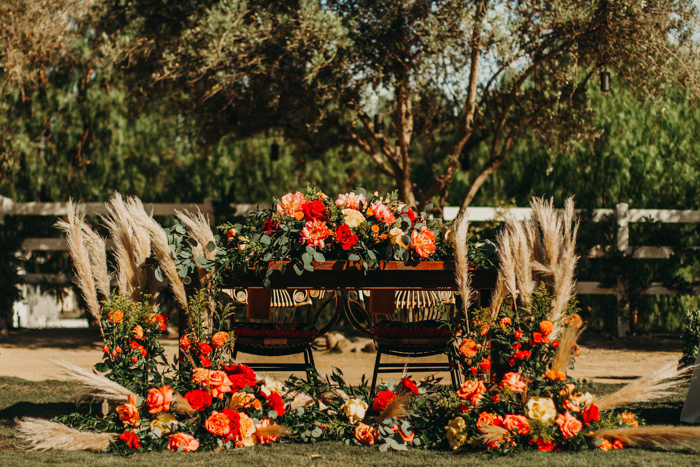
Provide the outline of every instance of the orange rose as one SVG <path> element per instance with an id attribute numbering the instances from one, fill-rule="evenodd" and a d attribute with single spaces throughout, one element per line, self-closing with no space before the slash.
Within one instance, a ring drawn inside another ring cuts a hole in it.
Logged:
<path id="1" fill-rule="evenodd" d="M 128 404 L 121 405 L 116 408 L 119 418 L 123 423 L 126 426 L 130 425 L 137 426 L 138 422 L 140 418 L 138 410 L 135 404 L 135 398 L 131 398 Z"/>
<path id="2" fill-rule="evenodd" d="M 479 427 L 479 423 L 486 425 L 490 425 L 501 426 L 503 425 L 503 418 L 493 413 L 481 412 L 479 415 L 477 423 L 477 427 L 480 432 L 484 430 Z"/>
<path id="3" fill-rule="evenodd" d="M 530 426 L 526 417 L 522 415 L 508 414 L 503 418 L 503 427 L 518 434 L 523 435 L 527 435 L 530 430 Z"/>
<path id="4" fill-rule="evenodd" d="M 232 383 L 224 371 L 219 370 L 210 372 L 208 379 L 208 384 L 211 389 L 211 395 L 216 398 L 223 399 L 223 395 L 227 392 L 231 392 Z"/>
<path id="5" fill-rule="evenodd" d="M 230 422 L 228 418 L 225 414 L 214 411 L 205 421 L 204 425 L 206 430 L 214 435 L 218 436 L 222 436 L 227 435 L 230 431 Z"/>
<path id="6" fill-rule="evenodd" d="M 477 406 L 478 403 L 486 389 L 485 385 L 482 381 L 478 381 L 466 380 L 460 387 L 457 391 L 457 395 L 461 398 L 465 400 L 469 400 L 473 406 Z"/>
<path id="7" fill-rule="evenodd" d="M 361 422 L 360 422 L 354 430 L 354 435 L 357 440 L 361 443 L 367 445 L 373 445 L 375 442 L 375 430 L 370 426 Z"/>
<path id="8" fill-rule="evenodd" d="M 609 440 L 602 438 L 602 440 L 600 444 L 598 446 L 601 450 L 605 451 L 609 451 L 613 447 Z"/>
<path id="9" fill-rule="evenodd" d="M 133 333 L 136 339 L 141 340 L 139 339 L 143 339 L 144 335 L 144 331 L 141 325 L 136 325 L 133 330 Z"/>
<path id="10" fill-rule="evenodd" d="M 476 355 L 477 351 L 477 344 L 474 340 L 470 339 L 465 339 L 459 346 L 459 353 L 463 356 L 468 359 L 472 358 Z"/>
<path id="11" fill-rule="evenodd" d="M 244 413 L 240 412 L 239 415 L 240 416 L 239 423 L 239 435 L 238 439 L 244 439 L 252 437 L 256 430 L 256 427 L 252 420 L 249 416 Z"/>
<path id="12" fill-rule="evenodd" d="M 551 370 L 547 370 L 545 374 L 546 377 L 553 380 L 557 379 L 557 376 L 555 372 Z"/>
<path id="13" fill-rule="evenodd" d="M 550 335 L 553 330 L 553 323 L 549 321 L 545 320 L 541 322 L 540 321 L 539 328 L 542 335 L 546 336 Z"/>
<path id="14" fill-rule="evenodd" d="M 503 317 L 499 322 L 499 327 L 500 327 L 505 330 L 506 326 L 513 324 L 511 318 L 507 317 Z"/>
<path id="15" fill-rule="evenodd" d="M 169 410 L 174 390 L 166 385 L 159 389 L 153 388 L 149 389 L 148 396 L 146 400 L 146 404 L 149 408 L 149 413 L 154 414 Z"/>
<path id="16" fill-rule="evenodd" d="M 197 450 L 199 447 L 199 442 L 192 436 L 186 433 L 179 432 L 170 436 L 168 442 L 167 449 L 171 450 L 176 452 L 180 450 L 189 452 Z"/>
<path id="17" fill-rule="evenodd" d="M 124 316 L 122 311 L 120 310 L 113 310 L 108 313 L 108 319 L 114 324 L 120 324 L 123 320 Z"/>
<path id="18" fill-rule="evenodd" d="M 220 348 L 224 346 L 226 343 L 228 339 L 228 333 L 222 331 L 214 334 L 211 339 L 212 347 L 216 348 Z"/>
<path id="19" fill-rule="evenodd" d="M 501 388 L 509 387 L 512 391 L 519 392 L 524 392 L 527 385 L 522 379 L 521 375 L 518 373 L 510 372 L 505 374 L 501 383 L 500 384 Z"/>
<path id="20" fill-rule="evenodd" d="M 279 438 L 278 436 L 268 435 L 262 435 L 258 434 L 257 430 L 265 428 L 271 426 L 270 418 L 265 418 L 259 422 L 256 426 L 256 438 L 260 444 L 264 444 L 268 442 L 276 442 Z"/>
<path id="21" fill-rule="evenodd" d="M 575 436 L 582 428 L 582 423 L 578 419 L 573 416 L 567 411 L 563 414 L 559 414 L 555 422 L 559 427 L 562 434 L 564 438 L 571 438 Z"/>
<path id="22" fill-rule="evenodd" d="M 411 245 L 422 259 L 426 258 L 435 251 L 436 247 L 435 242 L 435 234 L 424 225 L 419 232 L 414 230 L 411 235 Z"/>

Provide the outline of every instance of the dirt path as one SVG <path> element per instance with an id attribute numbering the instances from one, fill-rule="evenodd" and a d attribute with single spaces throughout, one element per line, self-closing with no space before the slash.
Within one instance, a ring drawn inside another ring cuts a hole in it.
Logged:
<path id="1" fill-rule="evenodd" d="M 99 335 L 87 330 L 57 330 L 24 330 L 11 332 L 9 337 L 0 339 L 0 376 L 12 376 L 35 381 L 55 379 L 59 373 L 56 366 L 49 360 L 65 360 L 88 369 L 101 360 L 102 354 Z M 575 377 L 606 383 L 627 382 L 669 362 L 677 361 L 681 356 L 679 339 L 661 338 L 639 338 L 632 340 L 584 336 L 575 369 L 570 374 Z M 315 351 L 314 356 L 317 368 L 321 374 L 331 373 L 333 367 L 341 368 L 348 383 L 359 384 L 363 375 L 370 379 L 376 354 L 360 352 L 337 353 L 325 351 Z M 163 339 L 167 357 L 172 357 L 177 351 L 177 339 Z M 243 363 L 272 361 L 273 359 L 240 354 L 239 361 Z M 279 357 L 289 362 L 303 362 L 302 356 Z M 405 362 L 399 357 L 387 357 L 384 361 Z M 287 374 L 273 374 L 279 378 L 285 378 Z M 443 374 L 445 378 L 449 382 L 449 375 Z M 385 379 L 391 375 L 382 375 Z"/>

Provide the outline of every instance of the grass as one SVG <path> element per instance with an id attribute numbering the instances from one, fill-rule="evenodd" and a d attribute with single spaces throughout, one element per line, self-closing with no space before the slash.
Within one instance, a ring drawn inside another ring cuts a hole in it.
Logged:
<path id="1" fill-rule="evenodd" d="M 169 466 L 185 461 L 188 466 L 236 465 L 337 466 L 428 466 L 433 467 L 446 465 L 473 466 L 486 464 L 490 466 L 570 466 L 673 466 L 700 465 L 700 454 L 684 452 L 666 452 L 631 449 L 607 452 L 596 450 L 573 453 L 551 453 L 529 452 L 510 457 L 495 457 L 482 453 L 412 450 L 405 453 L 381 453 L 375 449 L 349 446 L 334 441 L 308 445 L 292 444 L 273 444 L 217 453 L 141 453 L 126 457 L 86 452 L 33 452 L 23 450 L 13 435 L 15 418 L 26 416 L 51 417 L 70 412 L 75 406 L 67 402 L 75 391 L 74 384 L 58 381 L 29 382 L 18 378 L 0 377 L 0 466 L 28 466 L 45 464 L 93 466 L 132 466 L 136 465 Z M 686 395 L 682 393 L 658 402 L 641 405 L 636 412 L 650 424 L 676 424 Z M 621 385 L 598 384 L 592 390 L 601 395 L 614 390 Z"/>

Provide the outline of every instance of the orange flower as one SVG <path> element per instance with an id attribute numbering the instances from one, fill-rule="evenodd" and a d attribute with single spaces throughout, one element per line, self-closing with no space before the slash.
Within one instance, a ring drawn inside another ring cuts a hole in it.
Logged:
<path id="1" fill-rule="evenodd" d="M 310 221 L 307 221 L 301 232 L 301 236 L 302 242 L 312 247 L 316 247 L 318 246 L 322 248 L 325 246 L 324 240 L 329 237 L 332 233 L 327 227 L 325 222 L 321 220 L 314 220 Z"/>
<path id="2" fill-rule="evenodd" d="M 519 392 L 524 392 L 527 385 L 525 381 L 522 380 L 522 377 L 519 373 L 509 372 L 504 375 L 503 379 L 500 384 L 501 388 L 509 387 L 512 391 Z"/>
<path id="3" fill-rule="evenodd" d="M 461 398 L 465 400 L 469 400 L 473 406 L 477 406 L 477 405 L 483 394 L 486 390 L 484 383 L 480 381 L 467 380 L 461 385 L 456 394 Z"/>
<path id="4" fill-rule="evenodd" d="M 375 224 L 371 226 L 371 227 L 372 232 L 376 232 L 375 233 L 379 231 L 379 226 Z"/>
<path id="5" fill-rule="evenodd" d="M 422 259 L 426 258 L 435 251 L 436 247 L 435 242 L 435 234 L 425 226 L 423 226 L 419 232 L 415 230 L 411 233 L 411 245 Z"/>
<path id="6" fill-rule="evenodd" d="M 566 381 L 567 377 L 565 373 L 561 372 L 557 372 L 557 379 L 561 381 Z"/>
<path id="7" fill-rule="evenodd" d="M 477 429 L 483 432 L 483 429 L 479 427 L 479 423 L 486 425 L 490 425 L 503 426 L 503 418 L 493 413 L 485 412 L 480 412 L 477 423 Z"/>
<path id="8" fill-rule="evenodd" d="M 241 411 L 239 414 L 240 417 L 239 422 L 239 439 L 243 439 L 250 438 L 256 432 L 256 427 L 254 423 L 250 417 Z"/>
<path id="9" fill-rule="evenodd" d="M 188 336 L 186 335 L 181 336 L 181 337 L 179 341 L 179 345 L 180 349 L 186 352 L 187 351 L 191 348 L 191 342 Z"/>
<path id="10" fill-rule="evenodd" d="M 293 194 L 289 193 L 281 197 L 281 202 L 277 205 L 276 210 L 279 215 L 283 217 L 288 216 L 292 217 L 298 220 L 303 219 L 303 212 L 302 207 L 304 203 L 309 202 L 303 193 L 297 192 Z"/>
<path id="11" fill-rule="evenodd" d="M 116 408 L 119 418 L 123 423 L 126 426 L 130 425 L 137 426 L 140 418 L 138 410 L 136 406 L 136 399 L 134 395 L 130 396 L 127 404 L 121 405 Z"/>
<path id="12" fill-rule="evenodd" d="M 622 422 L 628 423 L 632 425 L 632 427 L 637 427 L 639 422 L 635 420 L 635 418 L 634 413 L 628 412 L 624 412 L 621 414 L 621 418 Z"/>
<path id="13" fill-rule="evenodd" d="M 557 376 L 555 372 L 551 370 L 547 370 L 545 374 L 546 377 L 553 380 L 557 379 Z"/>
<path id="14" fill-rule="evenodd" d="M 487 323 L 486 323 L 482 325 L 480 332 L 480 336 L 483 337 L 487 335 L 490 330 L 490 325 Z"/>
<path id="15" fill-rule="evenodd" d="M 459 351 L 461 355 L 468 359 L 472 358 L 476 355 L 477 351 L 477 344 L 474 340 L 470 339 L 465 339 L 459 346 Z"/>
<path id="16" fill-rule="evenodd" d="M 114 324 L 120 324 L 123 320 L 124 316 L 122 311 L 120 310 L 113 310 L 108 313 L 108 319 Z"/>
<path id="17" fill-rule="evenodd" d="M 354 430 L 354 435 L 357 440 L 361 443 L 367 445 L 373 445 L 375 442 L 375 430 L 370 426 L 361 422 L 360 422 Z"/>
<path id="18" fill-rule="evenodd" d="M 214 411 L 205 421 L 204 425 L 206 430 L 214 435 L 219 436 L 223 436 L 229 434 L 230 430 L 230 422 L 228 418 L 225 414 Z"/>
<path id="19" fill-rule="evenodd" d="M 628 445 L 619 439 L 615 439 L 612 444 L 612 448 L 615 449 L 623 449 Z"/>
<path id="20" fill-rule="evenodd" d="M 267 435 L 259 435 L 257 432 L 258 429 L 265 428 L 271 426 L 271 422 L 269 418 L 266 418 L 261 420 L 258 424 L 255 425 L 256 429 L 256 436 L 260 444 L 264 444 L 268 442 L 274 442 L 278 440 L 279 436 Z"/>
<path id="21" fill-rule="evenodd" d="M 559 427 L 563 437 L 568 439 L 574 437 L 582 428 L 582 423 L 577 418 L 573 416 L 567 411 L 563 414 L 559 414 L 555 421 L 555 422 Z"/>
<path id="22" fill-rule="evenodd" d="M 232 383 L 229 379 L 225 372 L 219 370 L 217 371 L 213 371 L 209 373 L 208 381 L 208 385 L 210 388 L 212 397 L 223 399 L 224 393 L 231 392 Z"/>
<path id="23" fill-rule="evenodd" d="M 216 348 L 220 348 L 224 346 L 226 343 L 229 337 L 227 332 L 221 331 L 216 333 L 212 336 L 211 343 L 212 341 L 212 347 Z"/>
<path id="24" fill-rule="evenodd" d="M 169 438 L 167 449 L 171 450 L 176 452 L 180 450 L 189 452 L 197 450 L 199 447 L 199 442 L 192 436 L 186 433 L 179 432 L 172 435 Z"/>
<path id="25" fill-rule="evenodd" d="M 565 323 L 568 324 L 572 323 L 578 328 L 582 327 L 583 322 L 579 314 L 573 314 L 565 319 Z"/>
<path id="26" fill-rule="evenodd" d="M 136 325 L 133 330 L 133 333 L 136 339 L 141 340 L 139 339 L 143 339 L 144 335 L 144 331 L 141 325 Z"/>
<path id="27" fill-rule="evenodd" d="M 149 413 L 154 414 L 169 410 L 174 390 L 166 385 L 158 389 L 154 388 L 149 389 L 148 396 L 146 400 L 146 404 L 149 408 Z"/>
<path id="28" fill-rule="evenodd" d="M 547 336 L 553 331 L 553 323 L 549 321 L 545 320 L 541 322 L 540 321 L 539 328 L 542 335 Z"/>
<path id="29" fill-rule="evenodd" d="M 507 429 L 515 432 L 521 435 L 527 435 L 530 430 L 530 426 L 526 417 L 522 415 L 511 414 L 507 414 L 503 419 L 503 427 Z"/>
<path id="30" fill-rule="evenodd" d="M 610 442 L 610 441 L 604 438 L 603 438 L 601 443 L 598 446 L 601 450 L 605 451 L 609 451 L 613 446 Z"/>
<path id="31" fill-rule="evenodd" d="M 512 322 L 511 318 L 507 317 L 503 317 L 499 322 L 499 326 L 503 329 L 507 328 L 505 327 L 512 324 Z"/>
<path id="32" fill-rule="evenodd" d="M 405 434 L 403 430 L 399 424 L 396 424 L 392 429 L 394 433 L 398 432 L 399 434 L 406 443 L 412 443 L 415 437 L 415 433 L 411 432 L 409 435 Z"/>

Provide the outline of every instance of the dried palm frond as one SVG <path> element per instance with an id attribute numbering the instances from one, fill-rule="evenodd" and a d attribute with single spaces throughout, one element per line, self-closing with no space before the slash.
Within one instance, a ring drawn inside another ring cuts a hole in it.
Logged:
<path id="1" fill-rule="evenodd" d="M 407 417 L 411 415 L 412 411 L 410 407 L 410 401 L 412 396 L 412 392 L 403 392 L 391 400 L 376 418 L 377 423 L 381 423 L 388 418 L 391 418 L 395 420 L 399 420 Z"/>
<path id="2" fill-rule="evenodd" d="M 455 221 L 454 238 L 455 260 L 455 279 L 457 284 L 458 290 L 462 297 L 462 309 L 467 325 L 469 329 L 469 314 L 468 312 L 471 300 L 472 291 L 471 290 L 471 276 L 469 272 L 468 249 L 468 234 L 469 220 L 467 210 L 463 210 Z"/>
<path id="3" fill-rule="evenodd" d="M 98 323 L 102 335 L 102 329 L 100 308 L 88 253 L 84 241 L 82 233 L 84 226 L 85 208 L 75 204 L 70 199 L 67 206 L 67 221 L 60 220 L 55 223 L 56 227 L 64 231 L 73 262 L 76 275 L 76 282 L 84 298 L 88 312 Z"/>
<path id="4" fill-rule="evenodd" d="M 180 277 L 169 246 L 167 235 L 161 226 L 141 207 L 141 210 L 136 208 L 130 211 L 138 226 L 148 232 L 151 243 L 151 247 L 165 276 L 168 280 L 169 285 L 179 306 L 186 312 L 189 310 L 187 298 L 184 285 Z"/>
<path id="5" fill-rule="evenodd" d="M 170 408 L 170 411 L 176 413 L 183 415 L 185 414 L 191 417 L 197 412 L 183 396 L 176 392 L 173 396 Z"/>
<path id="6" fill-rule="evenodd" d="M 107 451 L 111 443 L 118 435 L 113 433 L 98 433 L 82 432 L 59 423 L 37 418 L 24 418 L 20 420 L 16 420 L 18 432 L 17 436 L 29 444 L 29 449 L 40 451 L 53 450 L 76 451 L 88 450 L 95 451 Z"/>
<path id="7" fill-rule="evenodd" d="M 49 360 L 53 363 L 61 367 L 64 371 L 62 378 L 69 379 L 78 383 L 82 386 L 82 390 L 72 398 L 78 403 L 89 399 L 104 400 L 117 403 L 127 403 L 130 396 L 135 396 L 130 390 L 107 378 L 68 362 L 56 360 Z"/>
<path id="8" fill-rule="evenodd" d="M 88 255 L 91 267 L 91 270 L 97 291 L 106 299 L 110 294 L 110 282 L 111 278 L 108 270 L 106 250 L 106 241 L 92 229 L 84 224 L 83 229 L 84 241 L 88 251 Z"/>
<path id="9" fill-rule="evenodd" d="M 554 358 L 552 362 L 551 369 L 555 374 L 560 373 L 566 374 L 569 367 L 576 343 L 584 329 L 583 327 L 579 328 L 573 323 L 571 323 L 564 329 L 559 338 L 559 344 Z"/>
<path id="10" fill-rule="evenodd" d="M 693 367 L 689 367 L 679 370 L 677 367 L 677 362 L 673 361 L 660 368 L 649 373 L 625 386 L 614 393 L 601 397 L 596 404 L 601 412 L 607 411 L 637 403 L 647 402 L 674 394 L 673 390 L 684 383 L 684 377 L 687 373 L 691 372 Z"/>
<path id="11" fill-rule="evenodd" d="M 294 433 L 291 429 L 284 425 L 269 425 L 269 426 L 257 428 L 255 434 L 256 436 L 263 437 L 283 437 L 290 436 Z"/>
<path id="12" fill-rule="evenodd" d="M 479 437 L 484 444 L 504 442 L 508 438 L 509 434 L 508 430 L 502 427 L 490 424 L 486 424 L 482 422 L 478 422 L 477 425 L 478 430 L 482 433 Z"/>
<path id="13" fill-rule="evenodd" d="M 700 447 L 700 427 L 674 426 L 649 426 L 643 427 L 620 429 L 602 429 L 588 434 L 595 439 L 603 438 L 610 439 L 617 439 L 630 446 L 648 447 L 652 447 L 665 450 L 698 450 Z"/>

